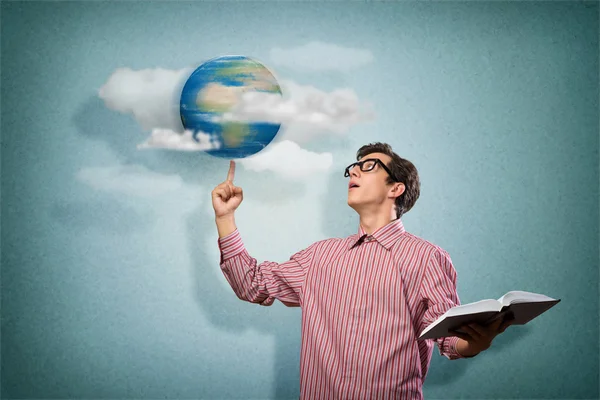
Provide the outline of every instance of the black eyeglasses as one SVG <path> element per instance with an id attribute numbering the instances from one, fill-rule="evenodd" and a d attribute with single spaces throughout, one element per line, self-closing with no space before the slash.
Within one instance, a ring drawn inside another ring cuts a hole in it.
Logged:
<path id="1" fill-rule="evenodd" d="M 350 174 L 350 170 L 355 167 L 354 166 L 358 165 L 361 171 L 366 172 L 373 170 L 376 164 L 379 164 L 390 176 L 395 182 L 401 182 L 394 177 L 392 173 L 388 168 L 381 160 L 374 158 L 370 158 L 350 164 L 345 170 L 344 176 L 349 178 Z"/>

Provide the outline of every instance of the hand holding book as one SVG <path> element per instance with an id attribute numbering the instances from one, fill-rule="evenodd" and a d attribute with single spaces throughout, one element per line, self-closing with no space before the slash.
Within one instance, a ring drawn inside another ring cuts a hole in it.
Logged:
<path id="1" fill-rule="evenodd" d="M 459 352 L 465 356 L 470 357 L 488 349 L 496 336 L 504 332 L 506 328 L 514 323 L 515 319 L 513 313 L 506 313 L 502 312 L 502 318 L 494 317 L 493 322 L 483 325 L 476 323 L 471 323 L 461 326 L 460 330 L 448 330 L 451 334 L 465 341 L 466 353 Z"/>
<path id="2" fill-rule="evenodd" d="M 424 329 L 418 339 L 432 339 L 451 336 L 461 337 L 456 334 L 464 334 L 472 331 L 460 329 L 472 323 L 484 327 L 502 321 L 506 318 L 511 320 L 511 324 L 524 325 L 558 303 L 561 299 L 554 299 L 541 294 L 521 291 L 512 291 L 507 293 L 498 300 L 487 299 L 472 303 L 453 307 Z M 498 327 L 503 326 L 499 323 Z"/>

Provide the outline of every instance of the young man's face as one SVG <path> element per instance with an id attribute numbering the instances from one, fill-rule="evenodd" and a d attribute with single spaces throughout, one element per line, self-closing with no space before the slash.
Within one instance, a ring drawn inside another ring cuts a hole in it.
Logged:
<path id="1" fill-rule="evenodd" d="M 389 200 L 390 192 L 393 186 L 385 184 L 390 174 L 376 162 L 374 169 L 367 171 L 362 171 L 358 165 L 354 166 L 349 172 L 348 183 L 348 205 L 360 213 L 360 210 L 369 209 L 375 210 Z M 392 160 L 388 155 L 381 153 L 370 153 L 361 158 L 359 161 L 376 158 L 380 160 L 387 165 Z M 354 184 L 358 185 L 358 187 L 350 187 Z"/>

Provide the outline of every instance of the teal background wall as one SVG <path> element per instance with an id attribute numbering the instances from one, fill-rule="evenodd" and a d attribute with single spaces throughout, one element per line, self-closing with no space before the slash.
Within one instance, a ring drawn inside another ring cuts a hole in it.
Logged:
<path id="1" fill-rule="evenodd" d="M 299 182 L 238 166 L 236 181 L 246 195 L 237 215 L 238 227 L 251 254 L 259 260 L 284 261 L 295 252 L 325 237 L 352 235 L 358 228 L 358 217 L 346 203 L 346 180 L 342 173 L 362 144 L 383 140 L 418 167 L 422 182 L 421 199 L 403 219 L 407 230 L 439 245 L 450 253 L 458 273 L 458 290 L 463 303 L 499 297 L 509 290 L 528 290 L 563 299 L 557 306 L 528 325 L 511 327 L 494 341 L 492 348 L 474 359 L 450 361 L 435 353 L 424 389 L 426 398 L 454 399 L 599 398 L 598 297 L 598 4 L 593 2 L 343 3 L 145 2 L 1 2 L 1 253 L 1 368 L 2 398 L 172 398 L 243 399 L 298 398 L 299 388 L 300 311 L 280 304 L 264 308 L 237 300 L 221 273 L 209 191 L 226 177 L 228 162 L 202 153 L 135 149 L 149 134 L 130 116 L 106 108 L 97 91 L 119 67 L 181 69 L 222 54 L 242 54 L 257 58 L 285 78 L 326 91 L 347 86 L 375 107 L 376 119 L 353 126 L 341 139 L 325 135 L 302 145 L 307 151 L 332 153 L 333 165 L 324 173 L 307 174 Z M 373 60 L 348 71 L 296 69 L 274 65 L 272 48 L 292 49 L 316 41 L 369 51 Z M 97 186 L 78 178 L 91 168 L 106 172 L 108 184 Z"/>

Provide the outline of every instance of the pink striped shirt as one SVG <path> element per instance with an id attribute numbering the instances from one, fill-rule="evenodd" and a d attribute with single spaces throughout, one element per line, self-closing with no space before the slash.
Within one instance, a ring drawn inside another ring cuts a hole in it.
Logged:
<path id="1" fill-rule="evenodd" d="M 247 252 L 237 230 L 218 240 L 221 256 L 221 269 L 237 296 L 244 301 L 270 306 L 276 298 L 289 307 L 302 307 L 302 328 L 300 374 L 300 399 L 423 399 L 422 386 L 428 370 L 433 348 L 436 343 L 441 354 L 450 359 L 463 358 L 456 350 L 457 337 L 434 340 L 417 340 L 421 331 L 452 306 L 461 304 L 456 289 L 456 273 L 448 253 L 440 247 L 405 231 L 402 221 L 398 218 L 368 236 L 360 226 L 358 233 L 345 238 L 335 238 L 319 241 L 296 253 L 283 263 L 266 261 L 259 263 Z"/>

